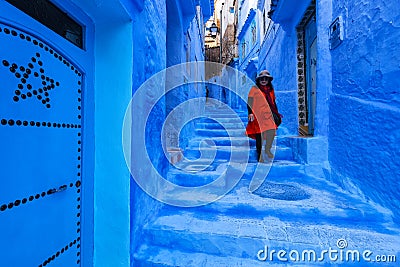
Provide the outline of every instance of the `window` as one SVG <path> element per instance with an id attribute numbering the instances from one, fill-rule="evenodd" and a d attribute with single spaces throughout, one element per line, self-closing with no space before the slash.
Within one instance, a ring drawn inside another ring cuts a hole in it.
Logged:
<path id="1" fill-rule="evenodd" d="M 242 75 L 242 84 L 243 86 L 246 82 L 246 75 Z"/>
<path id="2" fill-rule="evenodd" d="M 252 29 L 252 43 L 254 46 L 255 42 L 256 44 L 257 36 L 256 26 L 253 26 Z"/>
<path id="3" fill-rule="evenodd" d="M 235 12 L 234 7 L 230 7 L 229 11 L 230 13 L 234 13 Z"/>
<path id="4" fill-rule="evenodd" d="M 244 58 L 245 58 L 246 54 L 246 43 L 243 41 L 241 45 L 241 57 Z"/>
<path id="5" fill-rule="evenodd" d="M 52 3 L 48 0 L 32 0 L 28 1 L 10 0 L 5 0 L 10 4 L 14 6 L 31 17 L 44 25 L 56 33 L 80 48 L 83 48 L 83 27 L 66 13 Z"/>
<path id="6" fill-rule="evenodd" d="M 188 75 L 192 74 L 191 73 L 190 64 L 188 64 L 191 60 L 191 40 L 190 35 L 188 30 L 185 35 L 186 37 L 185 43 L 186 55 L 186 67 Z"/>
<path id="7" fill-rule="evenodd" d="M 266 34 L 267 30 L 267 21 L 266 12 L 264 9 L 263 16 L 263 29 L 264 35 Z"/>

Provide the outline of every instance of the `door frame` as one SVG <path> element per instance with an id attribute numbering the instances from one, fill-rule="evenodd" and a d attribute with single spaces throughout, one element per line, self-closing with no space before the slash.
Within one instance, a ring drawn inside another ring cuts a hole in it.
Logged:
<path id="1" fill-rule="evenodd" d="M 306 27 L 311 18 L 316 15 L 316 6 L 315 1 L 311 1 L 310 5 L 304 13 L 303 17 L 299 23 L 296 28 L 297 36 L 297 72 L 298 94 L 298 131 L 300 136 L 312 136 L 314 133 L 314 129 L 310 133 L 310 129 L 315 127 L 309 128 L 309 112 L 308 112 L 310 105 L 308 101 L 310 97 L 307 96 L 308 92 L 307 88 L 310 84 L 310 80 L 308 80 L 307 59 L 308 48 L 306 45 Z"/>
<path id="2" fill-rule="evenodd" d="M 306 83 L 307 111 L 308 135 L 314 135 L 315 118 L 316 102 L 316 65 L 317 59 L 313 59 L 311 55 L 315 52 L 316 55 L 317 51 L 317 38 L 316 17 L 315 13 L 309 20 L 305 27 L 305 52 L 306 72 L 305 70 L 306 78 Z M 313 85 L 315 81 L 315 86 Z M 315 67 L 312 66 L 315 65 Z"/>

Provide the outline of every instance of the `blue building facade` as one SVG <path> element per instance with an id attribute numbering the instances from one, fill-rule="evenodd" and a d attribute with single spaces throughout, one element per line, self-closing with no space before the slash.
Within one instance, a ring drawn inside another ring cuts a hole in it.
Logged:
<path id="1" fill-rule="evenodd" d="M 141 227 L 146 220 L 150 219 L 161 205 L 143 192 L 132 180 L 121 145 L 121 138 L 125 113 L 132 96 L 148 78 L 169 66 L 180 63 L 203 60 L 204 56 L 202 23 L 211 13 L 210 1 L 149 1 L 145 0 L 77 1 L 54 1 L 26 9 L 18 5 L 18 1 L 1 1 L 0 6 L 1 61 L 0 78 L 6 89 L 1 92 L 1 122 L 0 139 L 4 147 L 1 164 L 4 171 L 2 175 L 0 225 L 10 231 L 2 237 L 1 247 L 2 251 L 1 266 L 44 266 L 53 262 L 58 265 L 73 266 L 129 266 L 135 264 L 131 256 L 140 239 Z M 168 106 L 172 107 L 182 100 L 172 97 L 163 99 L 156 113 L 161 121 L 165 118 Z M 165 163 L 156 159 L 162 155 L 162 146 L 155 144 L 151 148 L 159 168 L 163 170 Z M 72 27 L 59 32 L 51 26 L 60 25 L 61 20 Z M 133 150 L 130 164 L 141 164 L 141 158 Z M 192 88 L 187 88 L 190 94 L 204 95 L 203 88 L 198 87 L 194 92 Z M 29 163 L 23 164 L 18 163 L 23 154 L 29 157 Z M 53 17 L 40 14 L 47 9 L 59 16 Z M 156 127 L 148 132 L 148 138 L 161 131 Z M 30 14 L 28 10 L 39 10 L 39 14 Z M 200 74 L 205 71 L 201 69 L 184 71 L 196 71 Z M 141 111 L 137 110 L 134 117 L 140 117 Z"/>
<path id="2" fill-rule="evenodd" d="M 400 167 L 399 154 L 400 150 L 395 141 L 399 135 L 399 123 L 400 115 L 399 92 L 400 84 L 398 78 L 400 71 L 398 67 L 400 47 L 400 31 L 397 26 L 400 22 L 400 15 L 394 11 L 399 4 L 394 1 L 389 2 L 379 1 L 368 3 L 364 6 L 356 1 L 351 2 L 346 10 L 341 0 L 332 4 L 332 14 L 334 19 L 340 16 L 343 24 L 343 43 L 331 51 L 332 63 L 332 94 L 330 99 L 329 134 L 331 178 L 347 187 L 355 187 L 361 189 L 365 196 L 391 209 L 398 223 L 400 219 Z M 349 112 L 353 118 L 350 123 L 342 116 Z M 333 129 L 341 129 L 341 133 L 334 133 Z"/>
<path id="3" fill-rule="evenodd" d="M 274 77 L 274 83 L 277 93 L 277 103 L 284 117 L 282 126 L 288 128 L 288 134 L 308 136 L 307 138 L 295 138 L 292 145 L 296 151 L 296 157 L 307 165 L 310 173 L 323 174 L 327 179 L 335 182 L 347 190 L 363 197 L 391 210 L 395 220 L 399 221 L 399 149 L 396 145 L 400 113 L 398 99 L 399 82 L 395 77 L 399 74 L 398 63 L 400 32 L 397 26 L 400 19 L 399 14 L 394 12 L 397 4 L 393 1 L 389 2 L 381 1 L 368 2 L 362 1 L 296 1 L 280 0 L 270 2 L 269 16 L 272 20 L 264 34 L 258 61 L 258 70 L 268 69 Z"/>
<path id="4" fill-rule="evenodd" d="M 247 74 L 247 76 L 254 80 L 257 73 L 258 60 L 259 42 L 259 27 L 257 11 L 257 2 L 254 0 L 242 0 L 239 4 L 237 32 L 238 46 L 238 53 L 239 57 L 238 68 L 240 71 Z"/>
<path id="5" fill-rule="evenodd" d="M 168 161 L 165 157 L 160 138 L 163 124 L 168 113 L 181 103 L 195 96 L 205 96 L 205 89 L 197 84 L 188 84 L 189 77 L 193 75 L 204 77 L 204 67 L 200 64 L 198 69 L 192 68 L 193 64 L 184 64 L 193 61 L 199 62 L 204 60 L 204 30 L 202 26 L 205 19 L 211 15 L 210 3 L 205 1 L 191 4 L 182 1 L 169 0 L 165 1 L 145 1 L 139 10 L 133 18 L 134 54 L 139 56 L 134 58 L 133 75 L 133 92 L 143 89 L 142 85 L 153 75 L 162 72 L 157 76 L 165 78 L 165 86 L 159 86 L 159 83 L 148 89 L 146 97 L 140 100 L 143 104 L 141 109 L 132 111 L 134 117 L 143 122 L 148 119 L 149 123 L 146 129 L 146 140 L 152 140 L 145 143 L 152 162 L 157 170 L 164 174 L 168 167 Z M 154 199 L 142 190 L 135 181 L 131 180 L 130 206 L 131 214 L 131 248 L 132 256 L 131 261 L 133 265 L 135 261 L 133 254 L 140 245 L 144 237 L 142 229 L 145 224 L 156 216 L 158 211 L 163 207 L 162 203 Z M 175 130 L 178 126 L 173 123 L 177 120 L 168 120 L 165 127 L 171 131 L 167 133 L 167 149 L 179 150 L 184 147 L 193 132 L 190 124 L 182 130 L 180 136 Z M 141 153 L 135 153 L 135 149 L 139 146 L 135 133 L 142 130 L 138 124 L 132 127 L 132 155 L 131 162 L 132 166 L 146 166 L 145 155 Z M 145 167 L 140 169 L 138 175 L 152 179 Z M 155 101 L 157 103 L 149 119 L 144 110 L 151 108 Z M 181 86 L 166 93 L 166 88 L 175 83 L 181 84 Z M 192 110 L 201 108 L 203 103 L 191 106 Z M 190 111 L 181 116 L 183 120 L 190 115 Z M 157 96 L 166 94 L 162 98 L 157 102 Z M 176 65 L 171 72 L 167 69 Z"/>

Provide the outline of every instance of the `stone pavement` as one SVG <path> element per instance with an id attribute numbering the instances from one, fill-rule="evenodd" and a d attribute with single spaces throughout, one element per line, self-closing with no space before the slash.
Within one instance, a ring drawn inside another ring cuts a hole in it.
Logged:
<path id="1" fill-rule="evenodd" d="M 185 159 L 170 170 L 167 179 L 176 184 L 184 186 L 201 186 L 217 180 L 221 176 L 226 184 L 215 183 L 215 192 L 227 185 L 235 173 L 244 172 L 240 180 L 230 192 L 211 204 L 188 208 L 166 206 L 154 221 L 149 222 L 144 228 L 144 240 L 134 255 L 134 266 L 276 266 L 398 266 L 400 259 L 400 229 L 392 222 L 390 211 L 344 191 L 336 185 L 329 182 L 322 177 L 306 175 L 302 164 L 295 162 L 289 140 L 292 137 L 283 135 L 284 130 L 280 129 L 276 138 L 275 157 L 272 163 L 257 164 L 254 141 L 245 136 L 242 122 L 246 125 L 247 115 L 242 112 L 237 112 L 239 118 L 233 118 L 225 110 L 213 107 L 207 110 L 207 116 L 214 119 L 201 119 L 196 125 L 197 137 L 191 140 L 189 148 L 185 152 Z M 269 174 L 257 189 L 252 180 L 256 173 Z M 170 192 L 172 197 L 192 198 L 195 203 L 197 195 L 185 196 Z"/>

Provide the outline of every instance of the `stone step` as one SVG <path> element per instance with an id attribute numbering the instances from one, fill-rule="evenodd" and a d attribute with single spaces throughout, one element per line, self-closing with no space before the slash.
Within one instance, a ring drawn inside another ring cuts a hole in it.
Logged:
<path id="1" fill-rule="evenodd" d="M 263 184 L 256 190 L 250 193 L 249 186 L 251 177 L 241 180 L 233 191 L 218 201 L 206 206 L 198 208 L 197 211 L 214 214 L 228 214 L 233 217 L 260 218 L 264 216 L 274 216 L 283 220 L 296 221 L 300 221 L 304 223 L 315 223 L 343 225 L 357 225 L 365 227 L 373 227 L 370 225 L 376 225 L 380 227 L 391 223 L 391 216 L 389 212 L 381 212 L 380 208 L 344 193 L 335 187 L 323 181 L 316 181 L 311 185 L 307 180 L 307 176 L 295 174 L 286 177 L 280 174 L 270 172 Z"/>
<path id="2" fill-rule="evenodd" d="M 235 137 L 246 137 L 244 129 L 226 129 L 228 130 L 220 129 L 195 129 L 195 132 L 197 136 L 204 136 L 212 138 L 215 137 L 230 137 L 228 136 Z"/>
<path id="3" fill-rule="evenodd" d="M 245 134 L 246 128 L 247 123 L 242 123 L 238 122 L 232 123 L 233 122 L 221 124 L 216 122 L 198 122 L 200 123 L 196 123 L 196 129 L 203 133 L 199 136 L 207 136 L 207 134 L 203 135 L 208 131 L 216 131 L 216 133 L 221 132 L 225 135 L 222 136 L 227 136 L 227 133 L 225 133 L 225 131 L 229 131 L 228 132 L 233 131 L 234 134 L 236 130 L 237 131 L 241 134 L 241 133 Z M 279 127 L 277 131 L 277 136 L 275 137 L 280 137 L 285 138 L 285 140 L 281 139 L 289 146 L 290 145 L 290 141 L 293 136 L 286 136 L 287 129 L 282 127 Z"/>
<path id="4" fill-rule="evenodd" d="M 349 227 L 322 223 L 314 223 L 291 220 L 286 221 L 272 215 L 256 218 L 236 217 L 224 215 L 202 213 L 185 210 L 181 210 L 178 214 L 165 212 L 153 222 L 144 227 L 144 241 L 145 245 L 142 249 L 148 246 L 177 250 L 181 253 L 201 253 L 209 260 L 206 262 L 193 262 L 194 265 L 174 265 L 178 266 L 215 266 L 216 257 L 223 257 L 227 259 L 236 258 L 243 262 L 251 261 L 255 264 L 261 263 L 265 264 L 274 262 L 270 257 L 262 261 L 265 254 L 259 251 L 284 250 L 288 252 L 295 250 L 301 255 L 303 251 L 314 250 L 319 257 L 324 249 L 338 249 L 338 240 L 344 240 L 348 244 L 347 249 L 359 249 L 361 254 L 364 250 L 369 250 L 378 255 L 395 255 L 399 256 L 400 246 L 399 238 L 393 232 L 387 233 L 381 233 L 374 230 L 353 225 Z M 143 258 L 152 259 L 161 253 L 151 254 L 143 253 L 139 250 L 136 254 L 137 259 L 142 254 Z M 319 263 L 329 263 L 329 257 L 327 257 Z M 308 266 L 314 262 L 305 260 L 304 265 Z M 235 266 L 226 261 L 224 266 Z M 361 258 L 360 266 L 366 266 Z M 275 254 L 275 262 L 280 263 Z"/>
<path id="5" fill-rule="evenodd" d="M 232 113 L 230 112 L 243 113 L 247 113 L 247 109 L 245 110 L 233 108 L 221 107 L 216 108 L 212 108 L 206 107 L 204 112 L 207 114 L 210 113 L 227 114 Z"/>
<path id="6" fill-rule="evenodd" d="M 272 165 L 251 163 L 246 164 L 236 169 L 246 169 L 236 187 L 223 197 L 217 201 L 205 206 L 193 209 L 194 211 L 213 214 L 228 214 L 232 216 L 242 216 L 250 218 L 259 218 L 265 216 L 275 216 L 292 220 L 296 218 L 304 222 L 338 223 L 340 222 L 360 224 L 380 223 L 385 224 L 392 222 L 390 212 L 354 196 L 344 192 L 336 185 L 328 182 L 324 179 L 311 177 L 304 174 L 302 165 L 287 161 L 275 161 Z M 263 184 L 257 189 L 253 187 L 250 193 L 250 185 L 254 186 L 255 176 Z M 219 176 L 226 170 L 226 164 L 222 169 L 217 170 Z M 181 179 L 185 180 L 185 173 L 181 170 Z M 230 180 L 228 174 L 225 179 Z M 201 172 L 192 176 L 201 175 Z M 256 170 L 258 175 L 254 174 Z"/>
<path id="7" fill-rule="evenodd" d="M 194 138 L 190 140 L 189 147 L 199 147 L 200 143 L 205 143 L 201 145 L 204 146 L 254 146 L 255 148 L 256 141 L 244 135 L 242 136 L 230 137 L 226 136 L 220 137 L 215 136 L 213 137 L 203 136 L 199 136 Z M 282 146 L 291 147 L 291 136 L 285 136 L 277 135 L 274 140 L 277 146 Z"/>
<path id="8" fill-rule="evenodd" d="M 242 116 L 234 117 L 222 117 L 211 116 L 207 117 L 203 117 L 196 120 L 197 123 L 219 123 L 223 124 L 230 123 L 242 123 L 245 125 L 247 124 L 248 120 L 247 115 L 246 117 Z"/>
<path id="9" fill-rule="evenodd" d="M 244 112 L 238 112 L 234 111 L 234 113 L 228 111 L 226 112 L 205 112 L 204 115 L 205 117 L 210 116 L 210 117 L 223 118 L 239 117 L 243 117 L 247 118 L 248 114 Z"/>
<path id="10" fill-rule="evenodd" d="M 248 259 L 233 257 L 224 257 L 201 253 L 185 252 L 175 249 L 156 246 L 141 245 L 133 257 L 134 259 L 134 266 L 139 267 L 174 267 L 178 266 L 183 267 L 256 267 L 265 267 L 266 262 L 255 259 Z M 282 264 L 276 263 L 268 263 L 268 266 L 282 266 Z M 307 264 L 307 266 L 319 266 L 321 265 Z"/>
<path id="11" fill-rule="evenodd" d="M 215 180 L 219 177 L 225 172 L 228 165 L 226 161 L 222 160 L 202 158 L 198 159 L 191 159 L 185 158 L 180 162 L 179 162 L 169 169 L 167 176 L 167 180 L 175 184 L 182 186 L 186 186 L 190 187 L 201 186 L 210 183 Z"/>
<path id="12" fill-rule="evenodd" d="M 257 164 L 254 158 L 254 163 L 239 163 L 240 167 L 238 168 L 227 163 L 228 162 L 220 161 L 212 162 L 200 161 L 194 164 L 183 161 L 176 165 L 176 168 L 169 170 L 167 176 L 167 180 L 178 185 L 191 187 L 196 186 L 200 186 L 211 183 L 221 176 L 226 176 L 226 180 L 230 180 L 229 175 L 224 173 L 228 166 L 234 170 L 238 171 L 242 168 L 244 171 L 241 179 L 249 181 L 256 169 L 260 171 L 263 174 L 273 177 L 289 176 L 296 177 L 303 175 L 304 166 L 303 166 L 292 161 L 280 160 L 275 160 L 270 163 L 265 163 Z M 238 163 L 232 160 L 232 164 L 237 166 Z"/>
<path id="13" fill-rule="evenodd" d="M 236 116 L 220 114 L 209 114 L 196 120 L 196 124 L 198 124 L 199 128 L 203 128 L 205 124 L 218 125 L 222 123 L 223 123 L 227 125 L 232 124 L 237 125 L 244 128 L 247 126 L 248 121 L 248 117 L 247 113 L 241 113 Z M 282 125 L 278 128 L 278 133 L 279 133 L 283 135 L 284 134 L 289 131 Z M 240 126 L 242 123 L 245 126 Z M 208 127 L 212 127 L 214 126 L 210 126 Z"/>
<path id="14" fill-rule="evenodd" d="M 202 157 L 205 158 L 211 158 L 215 157 L 217 159 L 225 160 L 229 160 L 229 157 L 234 153 L 236 154 L 241 152 L 242 156 L 237 157 L 236 155 L 235 158 L 240 158 L 240 161 L 247 161 L 249 156 L 251 162 L 257 160 L 257 155 L 256 148 L 252 147 L 249 149 L 245 147 L 225 146 L 208 146 L 206 147 L 191 147 L 187 148 L 184 152 L 184 156 L 191 159 L 194 159 Z M 276 147 L 274 160 L 293 160 L 292 149 L 287 147 Z"/>
<path id="15" fill-rule="evenodd" d="M 184 152 L 184 156 L 190 159 L 204 158 L 210 159 L 214 158 L 218 160 L 228 161 L 232 155 L 231 161 L 232 160 L 239 162 L 246 162 L 250 159 L 256 159 L 256 152 L 255 148 L 244 147 L 224 146 L 208 146 L 206 147 L 199 147 L 201 148 L 191 147 L 187 148 Z"/>
<path id="16" fill-rule="evenodd" d="M 244 137 L 244 129 L 233 127 L 241 123 L 222 112 L 212 111 L 207 116 L 219 116 L 217 120 L 224 124 L 230 133 L 238 134 L 242 130 L 243 136 L 230 137 L 219 136 L 227 133 L 222 126 L 210 119 L 202 119 L 196 126 L 197 138 L 190 140 L 188 148 L 184 153 L 185 158 L 169 170 L 167 177 L 169 181 L 182 186 L 195 187 L 205 185 L 219 178 L 224 178 L 208 187 L 206 191 L 187 191 L 181 188 L 172 188 L 162 193 L 185 206 L 198 206 L 190 208 L 164 206 L 155 219 L 144 226 L 142 244 L 134 254 L 134 266 L 259 266 L 263 265 L 282 266 L 331 266 L 332 262 L 326 256 L 322 262 L 309 261 L 283 262 L 278 260 L 275 252 L 275 258 L 260 259 L 256 256 L 267 256 L 262 250 L 267 248 L 269 252 L 283 249 L 288 253 L 294 250 L 301 251 L 316 251 L 317 257 L 321 256 L 321 251 L 329 249 L 338 249 L 337 242 L 341 239 L 348 242 L 348 249 L 370 250 L 376 255 L 395 255 L 400 258 L 400 230 L 392 221 L 390 212 L 369 202 L 344 192 L 337 186 L 325 180 L 305 175 L 305 166 L 294 162 L 291 147 L 291 136 L 284 136 L 285 129 L 280 127 L 276 141 L 276 157 L 272 162 L 260 164 L 256 163 L 255 154 L 255 140 Z M 210 197 L 220 196 L 217 201 L 201 206 L 202 201 Z M 225 189 L 230 189 L 236 181 L 231 178 L 238 174 L 242 175 L 236 186 L 227 193 Z M 364 266 L 368 264 L 361 259 L 360 263 L 351 261 L 351 265 Z M 239 117 L 240 121 L 247 122 L 247 114 Z M 234 155 L 231 164 L 227 162 L 230 155 Z M 336 262 L 332 264 L 343 264 L 347 266 L 347 262 Z M 246 161 L 248 152 L 251 160 Z"/>
<path id="17" fill-rule="evenodd" d="M 190 140 L 189 146 L 192 147 L 196 147 L 203 146 L 246 146 L 248 147 L 250 145 L 255 146 L 256 141 L 245 136 L 241 137 L 196 137 Z"/>
<path id="18" fill-rule="evenodd" d="M 249 174 L 246 177 L 253 175 L 254 172 L 261 169 L 264 173 L 272 177 L 288 177 L 293 176 L 297 177 L 304 174 L 304 165 L 303 165 L 291 160 L 281 160 L 273 159 L 272 162 L 258 163 L 254 158 L 254 161 L 250 161 L 247 165 L 246 174 Z"/>
<path id="19" fill-rule="evenodd" d="M 169 171 L 167 175 L 167 180 L 177 185 L 182 186 L 193 187 L 202 186 L 212 182 L 222 175 L 221 172 L 212 171 L 208 170 L 216 167 L 212 165 L 210 167 L 209 165 L 193 164 L 181 170 L 177 169 Z"/>
<path id="20" fill-rule="evenodd" d="M 196 128 L 199 129 L 241 129 L 245 130 L 245 127 L 246 125 L 239 122 L 240 123 L 226 123 L 223 125 L 219 123 L 215 122 L 198 122 L 200 123 L 196 123 Z"/>

